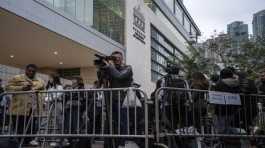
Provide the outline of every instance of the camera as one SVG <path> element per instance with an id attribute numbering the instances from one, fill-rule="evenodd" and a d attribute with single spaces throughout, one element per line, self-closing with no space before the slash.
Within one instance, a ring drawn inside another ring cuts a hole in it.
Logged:
<path id="1" fill-rule="evenodd" d="M 93 55 L 97 58 L 94 60 L 94 65 L 100 67 L 102 67 L 106 65 L 103 60 L 108 61 L 114 61 L 117 59 L 113 56 L 104 56 L 97 54 Z"/>
<path id="2" fill-rule="evenodd" d="M 173 75 L 178 75 L 179 73 L 179 69 L 180 69 L 178 65 L 174 63 L 170 62 L 167 62 L 166 70 L 165 68 L 166 73 Z"/>

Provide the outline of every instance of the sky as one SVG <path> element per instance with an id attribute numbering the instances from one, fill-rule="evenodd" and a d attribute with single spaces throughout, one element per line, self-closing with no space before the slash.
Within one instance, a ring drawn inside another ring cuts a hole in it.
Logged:
<path id="1" fill-rule="evenodd" d="M 249 29 L 249 33 L 252 34 L 252 24 L 253 14 L 261 10 L 265 9 L 265 0 L 183 0 L 186 7 L 196 23 L 200 29 L 202 33 L 201 40 L 204 40 L 208 38 L 212 35 L 214 34 L 214 30 L 218 31 L 217 32 L 217 33 L 222 32 L 226 32 L 227 28 L 227 24 L 228 24 L 234 21 L 242 21 L 247 24 L 248 24 Z"/>

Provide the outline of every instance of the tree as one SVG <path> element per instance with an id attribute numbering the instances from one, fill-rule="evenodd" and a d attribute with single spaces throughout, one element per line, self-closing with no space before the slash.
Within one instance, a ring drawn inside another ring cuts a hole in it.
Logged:
<path id="1" fill-rule="evenodd" d="M 207 47 L 213 51 L 217 56 L 217 58 L 220 62 L 218 63 L 221 63 L 225 66 L 223 67 L 231 66 L 231 57 L 233 49 L 232 51 L 231 47 L 232 49 L 232 41 L 230 37 L 226 34 L 219 34 L 219 35 L 215 37 L 213 35 L 212 37 L 209 41 L 209 46 Z"/>
<path id="2" fill-rule="evenodd" d="M 191 78 L 192 73 L 199 71 L 209 75 L 213 73 L 213 71 L 219 68 L 216 64 L 211 62 L 210 59 L 205 58 L 203 54 L 204 52 L 202 48 L 197 48 L 191 45 L 190 44 L 187 48 L 189 49 L 189 53 L 186 57 L 185 55 L 181 61 L 180 59 L 180 62 L 186 74 L 186 76 L 188 79 Z"/>
<path id="3" fill-rule="evenodd" d="M 243 43 L 242 44 L 241 49 L 242 51 L 238 54 L 233 56 L 233 61 L 234 67 L 238 67 L 237 68 L 248 72 L 252 77 L 256 77 L 257 76 L 257 72 L 261 70 L 259 69 L 264 69 L 265 67 L 265 38 L 257 38 L 253 41 L 247 41 Z"/>
<path id="4" fill-rule="evenodd" d="M 219 72 L 222 68 L 230 66 L 234 67 L 236 69 L 248 72 L 249 76 L 254 79 L 258 77 L 258 73 L 260 70 L 265 68 L 265 37 L 261 38 L 257 38 L 254 40 L 242 41 L 241 47 L 236 49 L 232 48 L 232 40 L 227 34 L 221 34 L 208 40 L 204 43 L 208 46 L 202 46 L 204 47 L 197 48 L 191 45 L 188 46 L 189 54 L 180 60 L 182 66 L 188 78 L 190 78 L 192 73 L 196 71 L 199 71 L 209 75 Z M 216 56 L 206 58 L 203 54 L 201 54 L 205 52 L 213 52 Z"/>

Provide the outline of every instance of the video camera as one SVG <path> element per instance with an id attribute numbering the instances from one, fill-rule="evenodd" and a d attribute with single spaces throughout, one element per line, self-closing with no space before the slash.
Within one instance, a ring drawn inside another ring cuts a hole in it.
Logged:
<path id="1" fill-rule="evenodd" d="M 94 65 L 97 66 L 102 67 L 106 65 L 103 60 L 108 61 L 114 61 L 117 59 L 113 56 L 104 56 L 97 54 L 93 55 L 97 58 L 94 60 Z"/>
<path id="2" fill-rule="evenodd" d="M 176 64 L 168 61 L 167 63 L 166 70 L 165 68 L 166 73 L 174 75 L 178 75 L 179 73 L 180 67 Z"/>

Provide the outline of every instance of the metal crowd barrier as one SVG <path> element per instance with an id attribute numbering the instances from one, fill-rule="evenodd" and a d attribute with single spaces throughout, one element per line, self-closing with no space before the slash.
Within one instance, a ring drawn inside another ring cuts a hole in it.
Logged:
<path id="1" fill-rule="evenodd" d="M 156 142 L 165 144 L 169 147 L 188 147 L 189 144 L 192 143 L 201 147 L 212 147 L 210 148 L 218 147 L 217 145 L 224 147 L 229 147 L 228 145 L 238 145 L 250 147 L 251 142 L 255 144 L 259 141 L 265 140 L 265 115 L 264 111 L 265 95 L 249 94 L 236 94 L 190 89 L 172 88 L 168 88 L 161 88 L 156 91 L 155 100 L 155 114 Z"/>
<path id="2" fill-rule="evenodd" d="M 136 143 L 141 147 L 149 147 L 148 142 L 148 138 L 155 137 L 148 132 L 148 112 L 147 95 L 139 89 L 131 88 L 118 88 L 116 89 L 97 89 L 75 90 L 51 91 L 10 92 L 2 94 L 0 118 L 0 138 L 6 138 L 11 137 L 19 139 L 22 143 L 27 139 L 51 139 L 49 140 L 68 138 L 68 139 L 77 138 L 90 138 L 107 139 L 103 141 L 116 148 L 121 139 L 133 141 L 137 139 Z"/>

